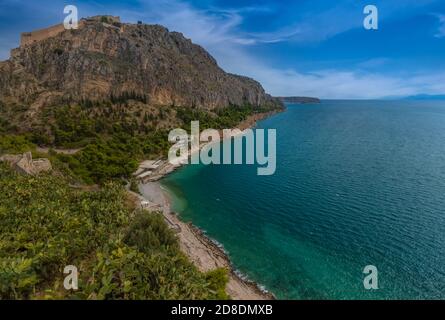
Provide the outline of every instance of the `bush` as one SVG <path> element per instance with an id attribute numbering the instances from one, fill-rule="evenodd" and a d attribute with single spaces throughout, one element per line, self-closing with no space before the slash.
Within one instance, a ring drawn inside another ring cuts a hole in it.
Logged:
<path id="1" fill-rule="evenodd" d="M 162 216 L 154 213 L 152 214 L 142 213 L 135 217 L 124 240 L 126 244 L 137 247 L 141 251 L 148 253 L 161 249 L 164 251 L 177 250 L 178 246 L 177 240 L 174 234 L 165 223 Z"/>
<path id="2" fill-rule="evenodd" d="M 35 145 L 30 141 L 28 137 L 21 135 L 0 135 L 0 154 L 9 153 L 17 154 L 19 153 L 23 153 L 30 150 L 35 148 Z"/>
<path id="3" fill-rule="evenodd" d="M 215 110 L 214 113 L 194 108 L 178 107 L 176 108 L 177 116 L 183 123 L 185 130 L 190 130 L 190 121 L 199 121 L 201 130 L 210 128 L 217 129 L 228 129 L 233 128 L 253 114 L 271 111 L 275 109 L 261 108 L 257 108 L 250 105 L 245 105 L 243 106 L 232 106 Z"/>
<path id="4" fill-rule="evenodd" d="M 226 284 L 227 284 L 229 280 L 228 275 L 228 270 L 222 268 L 218 268 L 218 269 L 213 270 L 206 273 L 206 280 L 210 283 L 209 288 L 216 294 L 216 298 L 219 300 L 225 300 L 230 298 L 227 294 L 225 290 Z"/>
<path id="5" fill-rule="evenodd" d="M 140 192 L 137 180 L 135 178 L 131 178 L 130 181 L 130 185 L 129 187 L 130 191 L 131 191 L 137 194 L 140 194 Z"/>

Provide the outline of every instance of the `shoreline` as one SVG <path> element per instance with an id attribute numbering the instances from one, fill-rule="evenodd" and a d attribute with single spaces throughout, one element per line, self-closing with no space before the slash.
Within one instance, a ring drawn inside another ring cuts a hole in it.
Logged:
<path id="1" fill-rule="evenodd" d="M 219 268 L 224 268 L 228 270 L 229 281 L 226 287 L 226 291 L 231 298 L 235 300 L 274 300 L 275 298 L 273 294 L 261 288 L 260 285 L 244 277 L 240 273 L 233 265 L 227 253 L 220 244 L 206 235 L 204 231 L 190 222 L 185 222 L 180 219 L 179 215 L 171 210 L 171 201 L 168 192 L 162 187 L 160 181 L 144 183 L 140 184 L 139 188 L 143 198 L 158 205 L 169 227 L 176 232 L 179 242 L 182 251 L 201 272 L 207 272 Z"/>
<path id="2" fill-rule="evenodd" d="M 239 129 L 241 132 L 238 134 L 233 134 L 229 137 L 224 137 L 220 129 L 220 139 L 217 141 L 212 141 L 200 144 L 199 148 L 191 149 L 187 157 L 189 157 L 197 152 L 201 151 L 202 148 L 210 144 L 216 143 L 220 143 L 226 139 L 231 139 L 243 134 L 244 130 L 255 127 L 257 122 L 265 119 L 271 116 L 284 111 L 284 110 L 277 110 L 271 111 L 264 113 L 255 114 L 250 116 L 245 120 L 240 123 L 234 128 L 231 130 Z M 187 158 L 181 158 L 177 160 L 175 164 L 173 164 L 168 162 L 164 165 L 155 173 L 149 177 L 146 181 L 149 182 L 153 182 L 161 180 L 161 179 L 187 164 L 183 162 Z"/>
<path id="3" fill-rule="evenodd" d="M 229 279 L 226 289 L 227 294 L 234 300 L 273 300 L 277 298 L 271 293 L 264 289 L 257 283 L 248 279 L 239 272 L 234 266 L 223 246 L 206 235 L 205 232 L 193 224 L 182 221 L 177 213 L 171 211 L 171 203 L 170 194 L 161 185 L 160 180 L 184 165 L 180 164 L 175 165 L 169 164 L 162 172 L 158 173 L 153 180 L 138 185 L 143 198 L 159 206 L 166 221 L 172 229 L 176 231 L 179 241 L 181 249 L 192 262 L 200 271 L 205 272 L 219 268 L 226 268 L 229 272 Z M 257 122 L 278 113 L 276 110 L 271 112 L 258 114 L 249 117 L 238 125 L 235 129 L 243 130 L 254 127 Z M 203 144 L 195 153 L 207 144 Z"/>

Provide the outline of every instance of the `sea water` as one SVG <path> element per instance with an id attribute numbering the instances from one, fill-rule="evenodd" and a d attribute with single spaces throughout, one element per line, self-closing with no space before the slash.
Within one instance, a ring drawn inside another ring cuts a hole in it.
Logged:
<path id="1" fill-rule="evenodd" d="M 258 123 L 258 128 L 277 129 L 277 170 L 273 176 L 258 176 L 254 165 L 188 165 L 169 176 L 162 182 L 172 195 L 173 208 L 183 220 L 190 221 L 207 232 L 208 236 L 222 244 L 236 267 L 242 274 L 264 286 L 280 299 L 445 299 L 445 101 L 324 101 L 320 104 L 300 105 L 288 105 L 286 111 Z M 378 290 L 367 290 L 364 286 L 364 267 L 374 265 L 378 271 Z"/>

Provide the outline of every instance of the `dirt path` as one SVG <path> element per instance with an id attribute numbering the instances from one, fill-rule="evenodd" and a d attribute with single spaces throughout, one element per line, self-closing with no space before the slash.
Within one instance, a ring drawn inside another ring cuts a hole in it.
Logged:
<path id="1" fill-rule="evenodd" d="M 77 153 L 83 149 L 52 149 L 54 152 L 58 154 L 73 155 Z M 36 150 L 37 152 L 42 153 L 49 153 L 50 149 L 50 148 L 37 147 Z"/>

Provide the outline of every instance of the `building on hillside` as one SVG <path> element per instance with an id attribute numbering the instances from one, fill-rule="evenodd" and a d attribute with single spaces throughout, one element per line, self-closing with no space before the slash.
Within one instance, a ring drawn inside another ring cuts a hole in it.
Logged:
<path id="1" fill-rule="evenodd" d="M 25 32 L 21 34 L 21 38 L 20 47 L 22 47 L 38 42 L 42 41 L 49 38 L 54 37 L 63 32 L 65 28 L 63 24 L 59 24 L 47 28 L 36 30 L 29 32 Z M 83 27 L 86 22 L 90 22 L 97 21 L 107 24 L 111 25 L 116 23 L 120 23 L 120 17 L 116 16 L 102 15 L 104 16 L 97 16 L 81 19 L 79 22 L 79 28 Z"/>
<path id="2" fill-rule="evenodd" d="M 35 175 L 39 174 L 43 172 L 48 172 L 52 170 L 51 162 L 47 158 L 37 159 L 33 160 L 31 152 L 28 152 L 21 155 L 5 155 L 0 157 L 0 161 L 7 163 L 11 166 L 11 168 L 20 173 L 30 175 Z"/>

